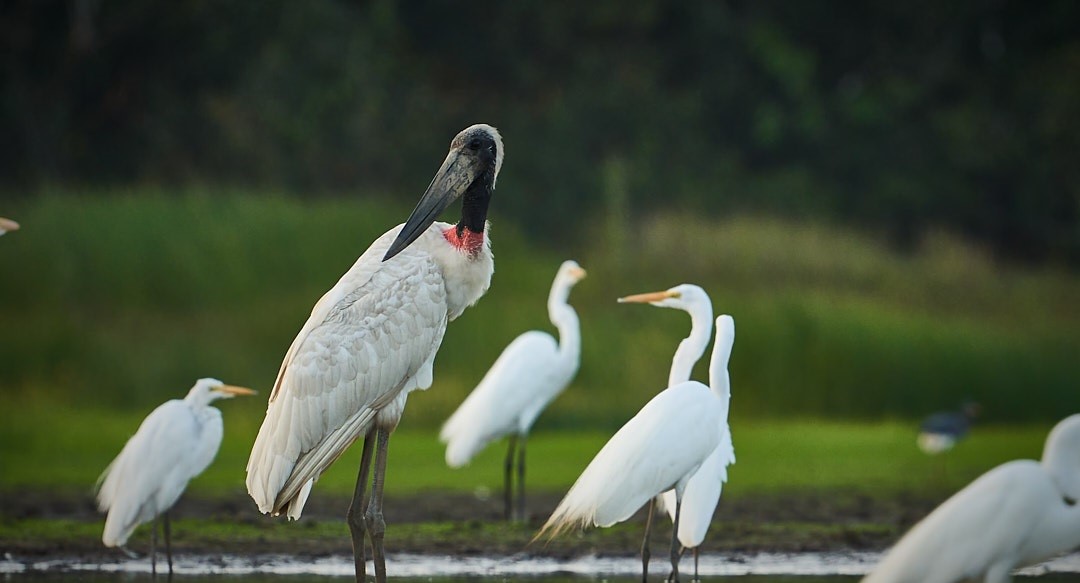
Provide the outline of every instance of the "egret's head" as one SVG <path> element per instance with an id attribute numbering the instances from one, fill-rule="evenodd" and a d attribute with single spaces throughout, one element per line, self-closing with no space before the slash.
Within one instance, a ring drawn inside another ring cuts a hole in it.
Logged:
<path id="1" fill-rule="evenodd" d="M 464 196 L 462 219 L 464 227 L 478 233 L 483 232 L 483 224 L 486 219 L 487 206 L 503 162 L 504 150 L 501 136 L 495 128 L 486 124 L 475 124 L 463 130 L 453 138 L 446 158 L 417 205 L 384 256 L 383 261 L 388 260 L 407 247 L 423 233 L 453 201 Z"/>
<path id="2" fill-rule="evenodd" d="M 188 394 L 188 398 L 197 400 L 204 403 L 208 403 L 219 399 L 232 398 L 238 396 L 247 396 L 256 394 L 256 391 L 242 387 L 228 385 L 217 379 L 211 378 L 202 378 L 197 381 Z"/>
<path id="3" fill-rule="evenodd" d="M 0 235 L 10 231 L 15 231 L 19 229 L 20 225 L 16 222 L 10 219 L 0 217 Z"/>
<path id="4" fill-rule="evenodd" d="M 696 307 L 706 305 L 711 306 L 711 300 L 705 291 L 697 285 L 689 284 L 682 284 L 664 291 L 645 293 L 618 298 L 618 303 L 647 303 L 657 307 L 674 308 L 689 311 Z"/>
<path id="5" fill-rule="evenodd" d="M 574 285 L 586 277 L 587 273 L 576 261 L 568 260 L 561 264 L 557 274 L 556 279 L 564 281 L 570 285 Z"/>
<path id="6" fill-rule="evenodd" d="M 1042 457 L 1042 464 L 1048 470 L 1066 498 L 1071 500 L 1074 505 L 1080 501 L 1080 414 L 1073 414 L 1060 421 L 1050 432 L 1047 438 Z"/>

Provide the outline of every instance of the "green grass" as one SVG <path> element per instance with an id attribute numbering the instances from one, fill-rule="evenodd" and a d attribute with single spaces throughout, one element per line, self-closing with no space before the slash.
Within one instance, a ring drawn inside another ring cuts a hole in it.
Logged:
<path id="1" fill-rule="evenodd" d="M 986 422 L 1050 422 L 1080 409 L 1080 391 L 1075 390 L 1080 350 L 1080 277 L 1066 272 L 1000 267 L 976 249 L 941 234 L 928 239 L 918 253 L 907 257 L 892 253 L 870 234 L 763 218 L 735 217 L 717 224 L 680 214 L 609 223 L 589 245 L 556 253 L 557 244 L 527 242 L 512 223 L 500 220 L 496 203 L 493 234 L 497 267 L 490 293 L 450 326 L 437 361 L 435 388 L 411 402 L 406 418 L 411 427 L 433 431 L 473 387 L 508 342 L 526 329 L 550 329 L 544 304 L 551 277 L 562 258 L 576 257 L 591 273 L 572 294 L 584 327 L 582 369 L 572 387 L 541 417 L 539 429 L 611 432 L 662 387 L 676 343 L 687 333 L 687 316 L 667 310 L 614 304 L 615 297 L 694 281 L 709 290 L 718 311 L 734 314 L 739 332 L 731 364 L 734 387 L 734 418 L 913 419 L 971 398 L 983 403 Z M 376 236 L 405 217 L 414 200 L 406 196 L 393 208 L 358 195 L 312 201 L 224 190 L 45 193 L 13 203 L 3 211 L 21 222 L 24 229 L 0 238 L 0 321 L 9 333 L 0 335 L 0 397 L 24 402 L 143 412 L 168 398 L 182 395 L 197 377 L 212 376 L 267 391 L 285 351 L 313 305 Z"/>
<path id="2" fill-rule="evenodd" d="M 737 419 L 732 423 L 737 455 L 726 495 L 812 489 L 844 489 L 881 495 L 906 491 L 937 493 L 954 490 L 996 464 L 1015 458 L 1039 458 L 1048 425 L 980 427 L 944 459 L 931 459 L 916 450 L 911 424 L 807 421 L 750 421 Z M 88 492 L 99 474 L 138 426 L 144 413 L 75 409 L 59 405 L 50 407 L 14 402 L 0 412 L 0 492 L 28 488 Z M 498 493 L 501 486 L 504 443 L 492 444 L 464 470 L 447 469 L 434 431 L 405 422 L 392 438 L 387 490 L 395 494 L 411 494 L 431 490 Z M 529 440 L 530 489 L 561 492 L 566 490 L 611 434 L 590 429 L 582 432 L 540 431 Z M 191 484 L 190 490 L 198 496 L 226 496 L 244 493 L 244 465 L 261 418 L 261 402 L 238 399 L 223 403 L 226 435 L 216 462 Z M 343 496 L 351 493 L 360 452 L 355 448 L 324 474 L 317 487 L 318 492 Z M 409 406 L 424 407 L 425 395 L 416 395 Z"/>

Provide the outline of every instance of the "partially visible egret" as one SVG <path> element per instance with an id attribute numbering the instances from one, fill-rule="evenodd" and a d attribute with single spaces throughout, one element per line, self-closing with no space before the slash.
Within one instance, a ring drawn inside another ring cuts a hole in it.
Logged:
<path id="1" fill-rule="evenodd" d="M 0 236 L 7 232 L 19 230 L 20 226 L 19 224 L 13 220 L 2 217 L 0 217 Z"/>
<path id="2" fill-rule="evenodd" d="M 925 454 L 934 455 L 942 453 L 953 448 L 957 442 L 966 436 L 974 419 L 978 416 L 981 408 L 977 403 L 968 401 L 957 411 L 942 411 L 931 414 L 922 421 L 916 443 Z"/>
<path id="3" fill-rule="evenodd" d="M 152 411 L 99 478 L 97 497 L 99 509 L 107 514 L 102 540 L 107 547 L 124 547 L 134 530 L 141 524 L 154 520 L 151 548 L 152 570 L 156 573 L 157 516 L 162 515 L 169 570 L 171 575 L 172 569 L 169 510 L 176 502 L 191 479 L 203 472 L 214 459 L 223 437 L 223 424 L 220 410 L 209 404 L 217 399 L 256 394 L 250 389 L 226 385 L 217 379 L 205 378 L 197 380 L 184 399 L 169 400 Z"/>
<path id="4" fill-rule="evenodd" d="M 706 460 L 690 480 L 683 496 L 678 538 L 684 549 L 692 549 L 694 558 L 694 580 L 698 578 L 699 549 L 707 532 L 727 478 L 727 466 L 736 463 L 730 428 L 725 417 L 722 423 L 723 433 L 721 443 Z M 692 325 L 690 335 L 680 343 L 673 360 L 669 375 L 669 386 L 690 379 L 694 365 L 704 352 L 712 333 L 712 303 L 706 292 L 696 285 L 683 284 L 665 291 L 634 295 L 618 299 L 620 303 L 648 303 L 654 306 L 679 309 L 689 313 Z M 723 370 L 710 369 L 710 384 L 713 391 L 726 403 L 730 401 L 730 378 L 725 364 Z M 675 520 L 676 498 L 675 492 L 669 491 L 661 495 L 658 504 Z M 721 330 L 717 342 L 728 339 L 734 340 L 734 331 Z"/>
<path id="5" fill-rule="evenodd" d="M 704 384 L 694 381 L 686 381 L 668 387 L 653 398 L 611 438 L 589 464 L 553 513 L 536 537 L 554 536 L 575 526 L 584 527 L 590 525 L 606 527 L 625 520 L 648 502 L 649 508 L 642 548 L 643 580 L 647 579 L 649 554 L 648 541 L 651 528 L 654 500 L 661 492 L 675 491 L 675 514 L 670 553 L 672 567 L 671 580 L 678 581 L 678 539 L 681 505 L 688 484 L 701 466 L 720 444 L 723 437 L 722 425 L 727 416 L 727 400 Z M 726 369 L 733 341 L 734 323 L 730 316 L 724 315 L 717 319 L 718 332 L 711 359 L 710 378 Z"/>
<path id="6" fill-rule="evenodd" d="M 269 400 L 267 413 L 251 452 L 247 468 L 247 490 L 262 512 L 299 518 L 317 478 L 358 438 L 365 437 L 357 483 L 348 514 L 357 582 L 364 582 L 366 534 L 370 534 L 377 582 L 386 582 L 382 504 L 389 435 L 400 421 L 409 392 L 431 387 L 434 361 L 449 321 L 456 319 L 488 290 L 494 266 L 489 239 L 485 237 L 487 211 L 503 159 L 503 141 L 495 128 L 479 123 L 462 131 L 451 141 L 449 153 L 405 224 L 391 229 L 375 241 L 316 305 L 285 355 Z M 458 197 L 463 199 L 461 217 L 456 225 L 434 221 L 441 212 Z M 376 451 L 370 499 L 364 496 L 374 447 Z"/>
<path id="7" fill-rule="evenodd" d="M 505 518 L 514 517 L 511 484 L 515 450 L 517 450 L 518 519 L 525 519 L 525 491 L 524 486 L 526 439 L 532 424 L 545 407 L 568 385 L 578 370 L 580 358 L 580 327 L 576 312 L 568 303 L 569 292 L 587 273 L 574 261 L 564 261 L 558 270 L 550 291 L 547 304 L 550 319 L 559 331 L 558 342 L 549 333 L 533 330 L 521 334 L 505 349 L 475 389 L 444 424 L 440 434 L 440 440 L 447 444 L 446 463 L 454 469 L 465 465 L 490 442 L 504 436 L 510 436 L 504 467 L 504 494 Z"/>
<path id="8" fill-rule="evenodd" d="M 869 576 L 863 579 L 864 583 L 954 583 L 960 581 L 979 581 L 985 583 L 1008 583 L 1013 569 L 1038 562 L 1080 546 L 1080 435 L 1080 414 L 1074 414 L 1059 422 L 1048 436 L 1041 461 L 1017 460 L 1005 463 L 987 472 L 947 500 L 911 529 L 886 555 Z"/>

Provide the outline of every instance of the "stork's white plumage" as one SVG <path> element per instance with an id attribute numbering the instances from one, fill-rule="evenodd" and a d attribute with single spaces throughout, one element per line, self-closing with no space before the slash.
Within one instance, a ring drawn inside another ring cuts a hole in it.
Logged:
<path id="1" fill-rule="evenodd" d="M 883 558 L 863 583 L 953 583 L 959 581 L 975 581 L 983 583 L 1008 583 L 1013 569 L 1038 562 L 1080 546 L 1080 414 L 1074 414 L 1058 423 L 1048 436 L 1041 461 L 1017 460 L 1000 465 L 984 474 L 942 504 L 910 530 Z"/>
<path id="2" fill-rule="evenodd" d="M 177 501 L 191 479 L 202 473 L 214 459 L 222 441 L 223 427 L 221 411 L 209 404 L 217 399 L 254 394 L 250 389 L 226 385 L 218 380 L 206 377 L 197 381 L 184 398 L 167 401 L 151 412 L 99 478 L 97 496 L 99 510 L 107 514 L 102 540 L 107 547 L 123 547 L 138 526 L 164 515 L 170 573 L 172 568 L 167 512 Z M 153 533 L 156 541 L 156 522 Z"/>
<path id="3" fill-rule="evenodd" d="M 729 425 L 725 416 L 722 422 L 723 435 L 720 443 L 690 480 L 683 495 L 678 535 L 679 542 L 686 548 L 693 549 L 695 561 L 695 581 L 697 577 L 698 550 L 707 532 L 727 478 L 727 466 L 735 463 L 735 454 Z M 691 331 L 689 336 L 681 342 L 673 360 L 669 375 L 669 385 L 689 380 L 694 366 L 706 349 L 713 330 L 713 312 L 711 300 L 703 288 L 690 284 L 683 284 L 665 291 L 636 295 L 619 299 L 623 303 L 648 303 L 654 306 L 679 309 L 687 312 L 691 317 Z M 726 405 L 730 400 L 730 379 L 726 365 L 714 361 L 709 371 L 711 388 Z M 673 490 L 662 494 L 657 501 L 661 509 L 667 511 L 671 520 L 675 521 L 676 495 Z M 720 329 L 718 333 L 717 343 L 733 342 L 734 330 Z M 726 351 L 730 354 L 731 346 Z"/>
<path id="4" fill-rule="evenodd" d="M 364 577 L 364 536 L 371 531 L 377 580 L 385 581 L 381 503 L 387 440 L 402 416 L 409 391 L 431 387 L 433 362 L 447 325 L 487 291 L 494 268 L 489 239 L 485 237 L 487 209 L 504 156 L 500 134 L 491 126 L 480 124 L 464 129 L 452 141 L 447 157 L 406 223 L 392 229 L 372 243 L 345 275 L 320 299 L 285 355 L 269 401 L 267 413 L 248 461 L 247 488 L 261 512 L 299 517 L 318 476 L 356 440 L 366 436 L 356 494 L 349 512 L 358 580 Z M 455 225 L 435 221 L 440 212 L 460 196 L 463 200 L 461 220 Z M 375 471 L 370 503 L 364 498 L 367 469 L 376 440 Z"/>
<path id="5" fill-rule="evenodd" d="M 502 353 L 475 389 L 445 423 L 439 437 L 447 445 L 446 463 L 455 469 L 466 464 L 489 443 L 504 436 L 510 436 L 505 472 L 505 514 L 508 519 L 512 516 L 511 472 L 515 449 L 518 453 L 519 518 L 524 518 L 524 471 L 525 441 L 532 424 L 541 412 L 570 382 L 578 370 L 580 358 L 580 335 L 579 318 L 567 301 L 572 287 L 586 275 L 575 261 L 566 261 L 561 264 L 552 285 L 547 302 L 550 320 L 558 328 L 560 337 L 558 341 L 544 331 L 529 331 L 517 337 Z"/>
<path id="6" fill-rule="evenodd" d="M 727 401 L 703 383 L 688 381 L 668 387 L 653 398 L 607 442 L 586 468 L 536 537 L 553 536 L 574 527 L 592 525 L 606 527 L 627 519 L 646 503 L 651 503 L 642 550 L 643 573 L 647 575 L 648 553 L 647 545 L 652 515 L 651 501 L 662 492 L 674 490 L 676 495 L 675 514 L 671 552 L 672 576 L 677 581 L 679 554 L 676 535 L 679 531 L 680 509 L 686 487 L 700 467 L 722 442 L 722 422 L 727 418 Z M 725 314 L 717 319 L 718 332 L 712 355 L 710 370 L 726 370 L 734 335 L 734 321 Z"/>

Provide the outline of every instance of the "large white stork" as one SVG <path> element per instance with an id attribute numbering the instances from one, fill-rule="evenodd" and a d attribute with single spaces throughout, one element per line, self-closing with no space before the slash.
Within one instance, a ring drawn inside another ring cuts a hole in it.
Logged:
<path id="1" fill-rule="evenodd" d="M 406 223 L 380 236 L 316 305 L 286 354 L 269 400 L 267 413 L 251 452 L 247 468 L 247 489 L 262 512 L 298 518 L 319 475 L 358 438 L 365 437 L 355 493 L 348 512 L 358 582 L 365 579 L 365 534 L 370 534 L 377 581 L 385 582 L 382 501 L 388 439 L 401 417 L 409 391 L 431 387 L 434 359 L 447 325 L 487 291 L 493 271 L 493 257 L 485 234 L 488 206 L 505 153 L 499 132 L 491 126 L 479 124 L 465 129 L 452 140 L 448 155 Z M 464 199 L 458 224 L 434 222 L 440 212 L 458 197 Z M 364 495 L 374 448 L 375 465 L 370 501 Z"/>
<path id="2" fill-rule="evenodd" d="M 723 433 L 720 444 L 706 460 L 690 480 L 683 495 L 678 538 L 684 549 L 692 549 L 694 558 L 694 580 L 698 580 L 699 549 L 706 535 L 727 478 L 727 467 L 736 462 L 729 423 L 724 418 L 722 422 Z M 683 284 L 664 291 L 634 295 L 618 299 L 620 303 L 648 303 L 653 306 L 680 309 L 691 315 L 691 333 L 680 344 L 673 359 L 668 382 L 669 386 L 689 380 L 694 366 L 706 349 L 713 330 L 713 312 L 711 300 L 703 289 L 693 284 Z M 715 394 L 727 404 L 730 400 L 730 377 L 726 367 L 710 367 L 710 385 Z M 676 492 L 669 490 L 656 499 L 658 506 L 667 512 L 674 523 L 676 515 Z M 724 335 L 729 331 L 721 330 L 719 334 Z M 729 333 L 733 340 L 733 330 Z"/>
<path id="3" fill-rule="evenodd" d="M 490 442 L 504 436 L 509 436 L 504 468 L 504 511 L 507 521 L 514 517 L 511 487 L 515 450 L 517 454 L 518 519 L 525 520 L 525 494 L 524 485 L 526 440 L 532 424 L 548 404 L 563 391 L 573 378 L 579 367 L 581 342 L 579 320 L 575 311 L 568 303 L 569 291 L 587 274 L 575 261 L 569 260 L 562 263 L 553 282 L 547 303 L 550 319 L 560 332 L 558 341 L 546 332 L 531 330 L 520 335 L 505 349 L 478 385 L 446 422 L 440 433 L 440 439 L 447 444 L 445 459 L 450 467 L 457 468 L 466 464 Z"/>

